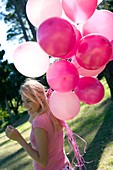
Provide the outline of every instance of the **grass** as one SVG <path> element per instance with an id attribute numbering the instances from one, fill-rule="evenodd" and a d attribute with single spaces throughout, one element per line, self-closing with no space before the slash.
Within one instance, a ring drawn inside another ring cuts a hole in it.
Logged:
<path id="1" fill-rule="evenodd" d="M 110 94 L 109 89 L 104 79 L 103 78 L 102 82 L 105 87 L 105 95 L 102 101 L 99 103 L 95 105 L 88 105 L 81 103 L 81 109 L 79 114 L 73 120 L 69 121 L 68 122 L 68 123 L 70 127 L 73 131 L 74 132 L 78 134 L 87 141 L 87 151 L 85 155 L 84 154 L 84 159 L 88 162 L 92 161 L 92 163 L 88 163 L 86 164 L 87 170 L 113 170 L 113 117 L 113 101 L 110 100 Z M 3 133 L 0 133 L 0 149 L 1 147 L 0 154 L 0 170 L 18 170 L 16 169 L 23 170 L 31 170 L 33 169 L 32 164 L 32 160 L 20 146 L 17 142 L 8 140 L 7 136 L 6 138 L 4 131 Z M 24 119 L 14 124 L 16 125 L 14 126 L 19 125 L 17 127 L 22 134 L 29 143 L 30 124 L 26 121 L 26 116 Z M 79 144 L 80 148 L 84 148 L 82 142 L 77 140 L 78 144 Z M 68 145 L 66 141 L 65 144 L 65 150 L 68 151 Z M 72 156 L 72 153 L 70 153 L 69 158 L 73 157 Z"/>

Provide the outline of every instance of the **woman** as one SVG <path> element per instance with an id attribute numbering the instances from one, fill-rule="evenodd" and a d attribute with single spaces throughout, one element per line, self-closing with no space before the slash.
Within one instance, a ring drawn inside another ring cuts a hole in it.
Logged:
<path id="1" fill-rule="evenodd" d="M 30 115 L 29 121 L 30 121 L 32 126 L 30 138 L 31 144 L 32 146 L 29 145 L 22 136 L 15 128 L 10 125 L 6 128 L 6 133 L 7 137 L 18 142 L 31 157 L 34 161 L 34 170 L 71 170 L 73 169 L 70 165 L 69 161 L 64 151 L 63 138 L 63 130 L 62 121 L 60 121 L 54 117 L 50 111 L 47 98 L 46 97 L 44 87 L 36 80 L 31 79 L 27 79 L 25 83 L 21 86 L 20 91 L 23 103 L 27 110 L 29 115 Z"/>

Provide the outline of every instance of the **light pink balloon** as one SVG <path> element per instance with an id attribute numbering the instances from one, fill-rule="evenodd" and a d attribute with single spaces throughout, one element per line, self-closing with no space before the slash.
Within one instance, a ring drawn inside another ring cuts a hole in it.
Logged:
<path id="1" fill-rule="evenodd" d="M 25 42 L 19 45 L 18 46 L 15 50 L 13 56 L 13 58 L 14 64 L 17 70 L 22 74 L 27 77 L 39 77 L 46 73 L 46 72 L 49 67 L 49 57 L 41 48 L 38 44 L 38 43 L 30 41 L 26 42 Z"/>
<path id="2" fill-rule="evenodd" d="M 62 6 L 60 0 L 47 0 L 49 1 L 45 0 L 28 0 L 26 6 L 26 10 L 27 16 L 29 20 L 32 24 L 33 25 L 38 28 L 41 23 L 47 19 L 51 17 L 61 17 L 62 11 Z"/>
<path id="3" fill-rule="evenodd" d="M 106 66 L 106 65 L 103 66 L 96 70 L 89 70 L 84 68 L 79 65 L 77 61 L 75 56 L 73 56 L 72 61 L 72 62 L 75 66 L 77 69 L 79 73 L 79 75 L 84 76 L 91 76 L 89 77 L 94 76 L 96 76 L 103 71 Z"/>
<path id="4" fill-rule="evenodd" d="M 98 6 L 102 1 L 104 0 L 98 0 Z"/>
<path id="5" fill-rule="evenodd" d="M 77 84 L 79 79 L 79 75 L 77 70 L 75 66 L 70 62 L 65 60 L 60 60 L 58 61 L 53 63 L 49 68 L 46 74 L 47 81 L 51 88 L 57 91 L 62 92 L 67 92 L 73 90 Z"/>
<path id="6" fill-rule="evenodd" d="M 96 70 L 105 65 L 108 63 L 110 58 L 111 58 L 112 52 L 112 48 L 111 44 L 107 38 L 101 35 L 97 34 L 89 34 L 81 38 L 78 48 L 76 52 L 76 59 L 80 66 L 81 66 L 86 69 L 91 70 Z"/>
<path id="7" fill-rule="evenodd" d="M 62 58 L 73 50 L 75 46 L 76 42 L 76 37 L 74 29 L 72 25 L 66 20 L 56 17 L 52 17 L 42 23 L 39 27 L 37 31 L 37 40 L 44 51 L 51 56 L 56 57 Z"/>
<path id="8" fill-rule="evenodd" d="M 62 93 L 54 91 L 50 97 L 49 104 L 50 108 L 52 112 L 55 117 L 61 120 L 70 120 L 74 118 L 79 112 L 80 108 L 80 102 L 76 94 L 75 93 L 71 91 L 66 93 Z"/>
<path id="9" fill-rule="evenodd" d="M 82 77 L 81 79 L 80 77 L 78 84 L 74 90 L 78 97 L 79 97 L 80 101 L 81 101 L 87 104 L 92 105 L 90 104 L 95 104 L 99 102 L 103 99 L 104 95 L 104 87 L 100 81 L 95 78 L 91 77 Z"/>
<path id="10" fill-rule="evenodd" d="M 83 31 L 83 36 L 84 36 L 91 33 L 95 33 L 100 34 L 106 37 L 106 39 L 107 37 L 109 41 L 113 40 L 113 13 L 107 10 L 96 10 L 92 16 L 83 24 L 82 33 Z"/>
<path id="11" fill-rule="evenodd" d="M 62 6 L 64 11 L 68 18 L 75 22 L 77 24 L 79 24 L 84 22 L 89 18 L 91 17 L 95 10 L 97 6 L 97 0 L 87 0 L 87 3 L 86 0 L 62 0 Z"/>

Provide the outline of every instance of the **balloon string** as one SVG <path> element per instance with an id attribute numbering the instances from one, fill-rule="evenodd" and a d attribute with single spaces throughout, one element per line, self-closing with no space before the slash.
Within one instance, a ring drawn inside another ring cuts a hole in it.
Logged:
<path id="1" fill-rule="evenodd" d="M 77 145 L 76 140 L 74 136 L 75 136 L 82 140 L 85 144 L 84 149 L 84 153 L 86 153 L 86 150 L 87 142 L 82 138 L 78 135 L 72 132 L 67 123 L 63 121 L 61 121 L 63 126 L 64 126 L 66 130 L 66 134 L 68 137 L 68 141 L 71 147 L 71 151 L 73 149 L 74 152 L 74 156 L 72 160 L 72 163 L 74 166 L 79 168 L 79 170 L 82 170 L 83 165 L 86 170 L 88 169 L 86 167 L 85 164 L 86 163 L 83 157 L 83 155 L 81 155 L 79 149 Z M 76 157 L 77 163 L 77 165 L 74 161 Z"/>
<path id="2" fill-rule="evenodd" d="M 53 91 L 51 88 L 49 88 L 46 93 L 47 100 L 48 99 L 49 99 Z"/>

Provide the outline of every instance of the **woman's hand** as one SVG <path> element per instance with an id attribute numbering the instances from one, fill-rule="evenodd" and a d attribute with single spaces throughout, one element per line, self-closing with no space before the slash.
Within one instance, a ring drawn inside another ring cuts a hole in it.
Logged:
<path id="1" fill-rule="evenodd" d="M 8 138 L 13 140 L 18 141 L 23 137 L 21 135 L 18 131 L 18 130 L 13 127 L 14 126 L 8 125 L 5 131 L 6 135 Z"/>

